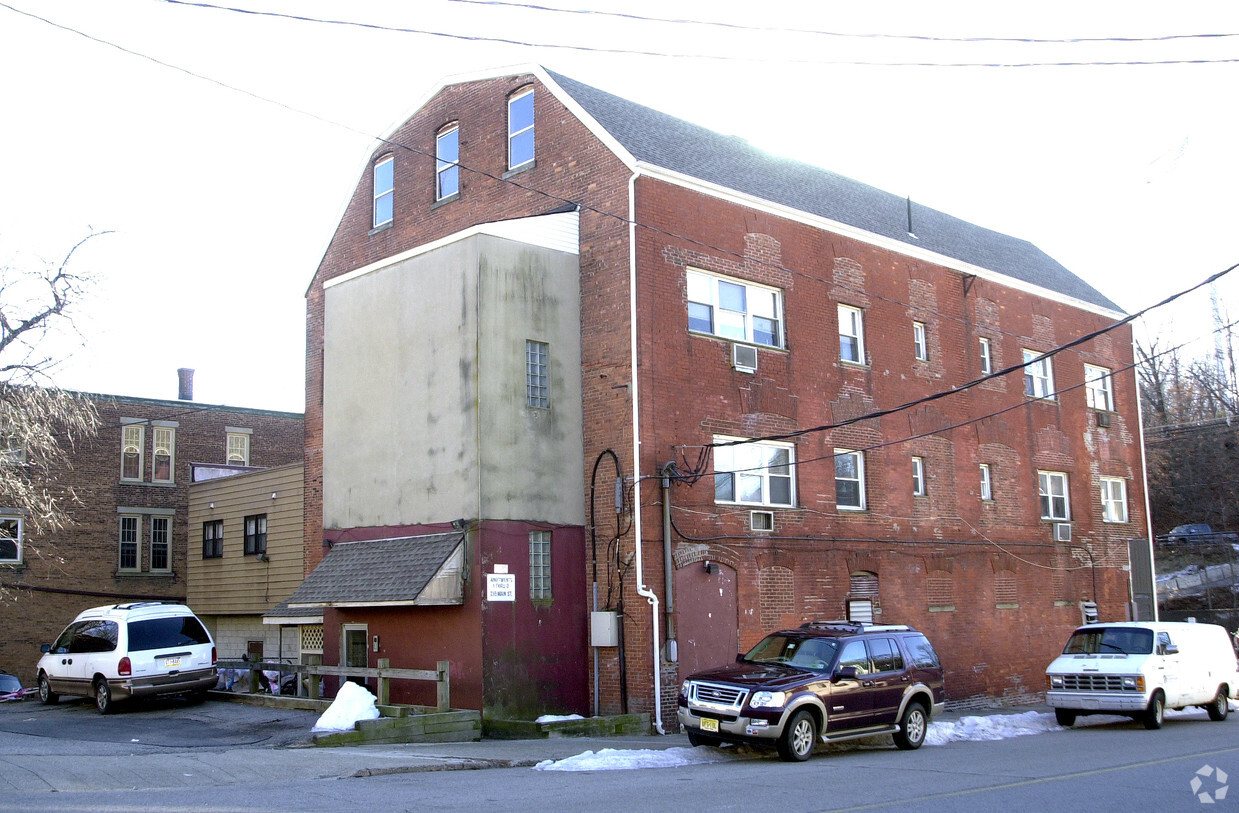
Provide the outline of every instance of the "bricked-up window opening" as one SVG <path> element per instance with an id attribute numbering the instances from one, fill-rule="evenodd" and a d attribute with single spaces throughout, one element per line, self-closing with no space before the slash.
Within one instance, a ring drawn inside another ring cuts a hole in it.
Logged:
<path id="1" fill-rule="evenodd" d="M 760 621 L 763 629 L 769 630 L 784 626 L 784 617 L 795 612 L 794 598 L 795 594 L 794 572 L 788 568 L 777 566 L 760 569 L 758 576 Z"/>
<path id="2" fill-rule="evenodd" d="M 130 424 L 123 427 L 121 479 L 141 481 L 143 465 L 144 427 L 139 424 Z"/>
<path id="3" fill-rule="evenodd" d="M 927 340 L 926 327 L 924 323 L 914 322 L 913 327 L 914 351 L 916 360 L 923 361 L 927 361 L 929 357 Z"/>
<path id="4" fill-rule="evenodd" d="M 120 521 L 119 544 L 119 559 L 118 566 L 120 571 L 135 571 L 139 570 L 140 561 L 139 556 L 139 536 L 140 516 L 121 516 Z"/>
<path id="5" fill-rule="evenodd" d="M 548 343 L 526 340 L 526 406 L 536 408 L 549 408 L 549 347 Z"/>
<path id="6" fill-rule="evenodd" d="M 913 493 L 916 496 L 926 496 L 925 467 L 923 458 L 919 457 L 912 457 Z"/>
<path id="7" fill-rule="evenodd" d="M 226 445 L 227 463 L 234 465 L 249 465 L 250 445 L 250 436 L 248 432 L 228 431 L 226 439 Z"/>
<path id="8" fill-rule="evenodd" d="M 1037 351 L 1023 350 L 1023 356 L 1025 367 L 1025 394 L 1030 397 L 1053 399 L 1055 394 L 1051 359 L 1047 357 L 1036 361 L 1032 361 L 1041 354 Z"/>
<path id="9" fill-rule="evenodd" d="M 436 135 L 436 200 L 442 200 L 457 194 L 459 190 L 459 128 L 457 124 L 450 124 Z"/>
<path id="10" fill-rule="evenodd" d="M 718 447 L 714 449 L 716 503 L 727 503 L 789 507 L 794 505 L 794 448 L 789 444 L 762 442 Z M 723 443 L 742 439 L 715 435 L 714 443 Z"/>
<path id="11" fill-rule="evenodd" d="M 244 555 L 265 554 L 267 544 L 267 514 L 258 514 L 244 517 Z"/>
<path id="12" fill-rule="evenodd" d="M 687 288 L 689 331 L 769 347 L 780 348 L 784 347 L 782 307 L 783 297 L 780 290 L 689 269 L 687 273 Z"/>
<path id="13" fill-rule="evenodd" d="M 943 571 L 937 571 L 927 577 L 927 602 L 930 610 L 940 612 L 951 611 L 955 610 L 954 589 L 954 582 L 951 574 Z"/>
<path id="14" fill-rule="evenodd" d="M 212 520 L 203 523 L 203 544 L 202 553 L 203 559 L 216 558 L 221 558 L 223 550 L 223 520 Z"/>
<path id="15" fill-rule="evenodd" d="M 151 520 L 150 545 L 150 571 L 161 571 L 166 572 L 170 570 L 170 518 L 165 516 L 153 516 Z"/>
<path id="16" fill-rule="evenodd" d="M 1124 523 L 1128 521 L 1125 480 L 1119 478 L 1102 477 L 1100 481 L 1100 486 L 1103 521 L 1109 523 Z"/>
<path id="17" fill-rule="evenodd" d="M 373 226 L 377 227 L 393 221 L 394 215 L 394 156 L 389 155 L 381 159 L 374 165 L 373 174 Z"/>
<path id="18" fill-rule="evenodd" d="M 866 500 L 864 474 L 864 455 L 860 452 L 838 449 L 834 449 L 836 499 L 837 510 L 865 510 Z"/>
<path id="19" fill-rule="evenodd" d="M 154 447 L 153 452 L 153 482 L 173 482 L 175 443 L 175 429 L 167 427 L 154 427 L 153 432 Z"/>
<path id="20" fill-rule="evenodd" d="M 533 163 L 535 156 L 534 117 L 534 89 L 530 87 L 517 92 L 508 99 L 508 119 L 509 169 L 513 169 Z"/>
<path id="21" fill-rule="evenodd" d="M 1070 520 L 1067 475 L 1061 472 L 1039 471 L 1038 476 L 1041 519 L 1061 521 Z"/>
<path id="22" fill-rule="evenodd" d="M 990 464 L 980 464 L 980 496 L 983 501 L 993 501 L 992 476 Z"/>
<path id="23" fill-rule="evenodd" d="M 840 357 L 842 361 L 860 364 L 865 364 L 865 356 L 863 322 L 863 312 L 859 309 L 850 306 L 839 304 L 838 309 L 839 332 L 840 338 Z"/>
<path id="24" fill-rule="evenodd" d="M 1113 411 L 1114 407 L 1110 369 L 1084 364 L 1086 399 L 1088 407 L 1104 411 Z"/>
<path id="25" fill-rule="evenodd" d="M 0 516 L 0 563 L 20 563 L 22 559 L 22 537 L 23 523 L 20 517 Z"/>
<path id="26" fill-rule="evenodd" d="M 1001 571 L 995 575 L 995 603 L 997 608 L 1012 609 L 1019 606 L 1016 574 L 1010 571 Z"/>
<path id="27" fill-rule="evenodd" d="M 993 367 L 991 341 L 987 338 L 981 337 L 979 340 L 980 348 L 981 374 L 986 375 L 993 373 Z"/>
<path id="28" fill-rule="evenodd" d="M 529 533 L 530 577 L 530 596 L 533 601 L 549 601 L 552 597 L 551 566 L 551 531 L 537 531 Z"/>

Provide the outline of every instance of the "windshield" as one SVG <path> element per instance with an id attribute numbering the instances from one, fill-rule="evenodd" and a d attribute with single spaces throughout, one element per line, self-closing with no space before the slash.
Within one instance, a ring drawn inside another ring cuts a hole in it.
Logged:
<path id="1" fill-rule="evenodd" d="M 826 669 L 833 662 L 838 642 L 830 638 L 806 638 L 781 635 L 769 635 L 745 655 L 744 660 L 748 662 L 789 664 L 811 669 Z"/>
<path id="2" fill-rule="evenodd" d="M 1077 631 L 1072 635 L 1063 651 L 1063 654 L 1150 654 L 1153 650 L 1153 634 L 1151 630 L 1145 629 L 1117 628 L 1100 628 Z"/>

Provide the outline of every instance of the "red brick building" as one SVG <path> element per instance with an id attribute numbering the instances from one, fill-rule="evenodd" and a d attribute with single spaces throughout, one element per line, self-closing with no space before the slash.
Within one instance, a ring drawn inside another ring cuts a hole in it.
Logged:
<path id="1" fill-rule="evenodd" d="M 505 688 L 487 672 L 486 613 L 509 613 L 484 590 L 486 524 L 513 520 L 526 530 L 554 527 L 548 554 L 553 572 L 561 541 L 586 547 L 585 569 L 573 576 L 581 617 L 557 622 L 554 635 L 591 639 L 585 665 L 558 660 L 565 681 L 587 680 L 590 712 L 647 711 L 657 726 L 673 726 L 676 690 L 688 671 L 734 658 L 770 629 L 843 616 L 912 624 L 931 635 L 946 665 L 948 698 L 959 705 L 995 697 L 1030 702 L 1042 692 L 1043 670 L 1091 601 L 1104 619 L 1128 618 L 1138 597 L 1129 582 L 1129 541 L 1148 535 L 1131 335 L 1116 305 L 1034 246 L 638 105 L 537 67 L 515 73 L 451 80 L 436 88 L 370 156 L 307 294 L 306 526 L 307 574 L 339 538 L 376 538 L 374 526 L 430 535 L 459 519 L 475 530 L 475 577 L 461 593 L 460 630 L 481 625 L 483 644 L 446 655 L 488 692 Z M 529 457 L 509 466 L 485 466 L 492 447 L 541 449 L 539 414 L 564 421 L 549 438 L 581 433 L 580 459 Z M 516 477 L 570 476 L 580 493 L 551 521 L 542 490 L 522 504 Z M 529 562 L 512 562 L 518 608 L 530 605 L 540 566 L 532 548 Z M 540 316 L 577 309 L 574 341 L 547 340 Z M 364 425 L 372 408 L 387 444 L 349 444 L 347 427 Z M 490 261 L 487 246 L 449 255 L 480 235 L 502 237 L 506 265 Z M 453 473 L 472 513 L 438 502 Z M 515 635 L 539 652 L 536 610 Z M 507 366 L 515 369 L 512 392 L 486 389 Z M 571 255 L 573 279 L 538 270 Z M 340 635 L 347 618 L 326 610 L 325 636 Z M 457 319 L 473 331 L 459 341 L 443 343 Z M 435 640 L 416 647 L 430 662 L 446 651 Z M 553 403 L 538 401 L 547 357 Z M 413 611 L 402 621 L 416 638 L 419 618 Z M 501 503 L 485 496 L 504 484 Z"/>

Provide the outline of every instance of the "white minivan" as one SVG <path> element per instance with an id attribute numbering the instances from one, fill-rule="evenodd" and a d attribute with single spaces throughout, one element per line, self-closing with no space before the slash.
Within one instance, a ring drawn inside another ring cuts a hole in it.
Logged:
<path id="1" fill-rule="evenodd" d="M 1194 705 L 1206 709 L 1211 720 L 1223 721 L 1229 712 L 1229 698 L 1239 697 L 1239 664 L 1230 634 L 1222 626 L 1187 622 L 1119 622 L 1090 624 L 1075 629 L 1063 651 L 1047 668 L 1047 703 L 1054 708 L 1058 724 L 1071 727 L 1079 714 L 1116 714 L 1130 716 L 1149 729 L 1161 728 L 1165 708 L 1180 710 Z"/>

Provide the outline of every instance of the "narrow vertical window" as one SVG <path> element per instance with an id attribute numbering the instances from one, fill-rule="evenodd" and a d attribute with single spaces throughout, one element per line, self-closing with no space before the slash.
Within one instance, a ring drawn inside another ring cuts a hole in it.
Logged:
<path id="1" fill-rule="evenodd" d="M 223 520 L 211 520 L 203 523 L 203 559 L 216 558 L 222 558 L 223 540 Z"/>
<path id="2" fill-rule="evenodd" d="M 527 406 L 539 408 L 549 408 L 549 345 L 542 342 L 527 340 L 526 345 L 526 352 Z"/>
<path id="3" fill-rule="evenodd" d="M 171 518 L 164 516 L 152 516 L 151 521 L 150 544 L 150 571 L 170 571 L 170 528 Z"/>
<path id="4" fill-rule="evenodd" d="M 1103 411 L 1113 411 L 1114 407 L 1111 372 L 1105 368 L 1084 364 L 1085 378 L 1086 400 L 1088 407 Z"/>
<path id="5" fill-rule="evenodd" d="M 0 516 L 0 563 L 12 564 L 22 562 L 22 521 L 20 517 L 8 516 Z"/>
<path id="6" fill-rule="evenodd" d="M 537 531 L 529 533 L 530 557 L 530 597 L 534 600 L 550 600 L 552 596 L 551 569 L 551 531 Z"/>
<path id="7" fill-rule="evenodd" d="M 510 97 L 508 104 L 508 118 L 509 170 L 533 163 L 535 156 L 534 127 L 534 92 L 532 86 Z"/>
<path id="8" fill-rule="evenodd" d="M 267 514 L 258 514 L 244 517 L 244 544 L 243 551 L 244 555 L 260 555 L 266 553 L 267 533 Z"/>
<path id="9" fill-rule="evenodd" d="M 128 424 L 123 427 L 122 452 L 122 467 L 121 478 L 125 480 L 141 480 L 143 464 L 144 428 L 141 424 Z"/>
<path id="10" fill-rule="evenodd" d="M 1054 386 L 1051 359 L 1036 351 L 1024 350 L 1023 354 L 1025 374 L 1025 392 L 1027 396 L 1035 398 L 1054 398 Z"/>
<path id="11" fill-rule="evenodd" d="M 923 361 L 928 361 L 928 349 L 926 327 L 924 323 L 914 321 L 913 326 L 914 352 L 916 360 Z"/>
<path id="12" fill-rule="evenodd" d="M 153 481 L 166 483 L 174 480 L 173 473 L 175 441 L 175 429 L 168 427 L 154 427 L 153 432 Z"/>
<path id="13" fill-rule="evenodd" d="M 924 460 L 920 457 L 912 457 L 913 493 L 916 496 L 926 496 L 926 490 Z"/>
<path id="14" fill-rule="evenodd" d="M 373 226 L 377 227 L 392 221 L 394 216 L 394 157 L 389 155 L 380 160 L 374 165 L 373 174 Z"/>
<path id="15" fill-rule="evenodd" d="M 457 194 L 459 190 L 459 127 L 455 124 L 450 124 L 436 136 L 436 200 L 442 200 Z"/>
<path id="16" fill-rule="evenodd" d="M 118 565 L 120 571 L 137 571 L 139 567 L 139 530 L 140 516 L 121 516 L 120 521 L 119 550 L 119 560 Z"/>
<path id="17" fill-rule="evenodd" d="M 992 480 L 991 469 L 989 464 L 980 464 L 980 487 L 981 499 L 984 501 L 993 501 Z"/>
<path id="18" fill-rule="evenodd" d="M 990 375 L 993 371 L 993 366 L 991 340 L 982 336 L 979 340 L 980 348 L 980 363 L 982 375 Z"/>
<path id="19" fill-rule="evenodd" d="M 22 465 L 26 464 L 26 449 L 24 443 L 14 430 L 11 424 L 5 423 L 0 423 L 0 464 Z"/>
<path id="20" fill-rule="evenodd" d="M 250 435 L 248 431 L 236 430 L 228 430 L 226 436 L 226 463 L 233 465 L 249 465 L 250 453 Z"/>
<path id="21" fill-rule="evenodd" d="M 1122 478 L 1102 477 L 1100 483 L 1103 522 L 1112 523 L 1124 523 L 1128 521 L 1125 482 Z"/>
<path id="22" fill-rule="evenodd" d="M 838 309 L 839 332 L 840 338 L 840 354 L 841 360 L 863 365 L 865 358 L 863 331 L 863 314 L 861 310 L 850 306 L 839 304 Z"/>
<path id="23" fill-rule="evenodd" d="M 866 499 L 864 483 L 864 453 L 837 449 L 834 453 L 836 494 L 836 505 L 838 510 L 864 510 L 866 506 Z"/>

